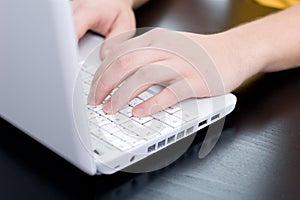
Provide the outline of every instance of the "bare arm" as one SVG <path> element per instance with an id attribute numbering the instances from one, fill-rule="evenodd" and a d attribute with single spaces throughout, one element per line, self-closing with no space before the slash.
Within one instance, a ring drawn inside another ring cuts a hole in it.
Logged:
<path id="1" fill-rule="evenodd" d="M 109 58 L 104 61 L 95 75 L 88 100 L 90 104 L 100 104 L 110 92 L 125 79 L 127 80 L 104 105 L 104 110 L 108 113 L 115 113 L 146 88 L 154 84 L 162 84 L 167 85 L 162 91 L 134 108 L 133 115 L 137 117 L 143 117 L 157 112 L 187 98 L 195 97 L 199 98 L 223 94 L 234 90 L 251 77 L 258 73 L 283 70 L 300 66 L 300 4 L 293 7 L 250 23 L 245 24 L 221 33 L 209 35 L 205 35 L 183 32 L 177 32 L 158 29 L 145 34 L 137 38 L 125 42 L 115 47 L 115 51 L 111 51 Z M 177 53 L 171 54 L 157 50 L 157 47 L 169 48 L 173 52 L 179 52 L 184 46 L 185 50 L 181 56 L 177 56 Z M 183 35 L 194 41 L 199 48 L 194 48 L 194 44 L 175 34 Z M 191 65 L 181 57 L 193 59 L 202 58 Z M 111 59 L 116 61 L 106 69 L 107 63 L 111 63 Z M 207 55 L 201 55 L 200 49 L 204 49 Z M 126 50 L 126 56 L 118 49 Z M 221 88 L 216 83 L 222 83 Z"/>

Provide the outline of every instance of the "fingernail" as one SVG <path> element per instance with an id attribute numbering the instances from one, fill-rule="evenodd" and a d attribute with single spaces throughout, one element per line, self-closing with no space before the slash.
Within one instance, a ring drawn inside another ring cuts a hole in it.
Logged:
<path id="1" fill-rule="evenodd" d="M 112 113 L 112 106 L 111 99 L 110 99 L 104 104 L 103 108 L 106 113 Z"/>

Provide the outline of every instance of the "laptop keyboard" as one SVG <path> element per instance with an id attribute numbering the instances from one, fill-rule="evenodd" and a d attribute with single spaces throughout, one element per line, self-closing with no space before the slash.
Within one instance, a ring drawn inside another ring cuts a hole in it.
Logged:
<path id="1" fill-rule="evenodd" d="M 142 118 L 137 118 L 132 116 L 132 111 L 133 107 L 141 103 L 154 95 L 160 91 L 163 88 L 159 86 L 153 86 L 133 100 L 116 114 L 110 115 L 105 113 L 102 109 L 103 105 L 95 106 L 87 106 L 87 112 L 90 131 L 95 137 L 108 144 L 122 151 L 127 151 L 145 143 L 154 138 L 170 132 L 181 125 L 188 120 L 196 119 L 198 113 L 185 113 L 185 121 L 182 120 L 182 110 L 179 105 L 175 105 L 151 116 Z M 92 81 L 93 75 L 97 71 L 97 67 L 92 65 L 83 64 L 81 68 L 81 78 L 84 94 L 87 98 Z M 166 140 L 164 140 L 157 144 L 158 149 L 165 146 L 165 142 L 170 143 L 175 141 L 175 135 Z M 181 139 L 177 137 L 183 137 L 184 132 L 178 133 L 176 140 L 177 139 Z M 153 145 L 148 148 L 148 152 L 151 151 L 157 147 Z M 117 88 L 111 92 L 113 93 L 119 88 Z M 110 95 L 105 99 L 107 100 L 111 95 Z"/>

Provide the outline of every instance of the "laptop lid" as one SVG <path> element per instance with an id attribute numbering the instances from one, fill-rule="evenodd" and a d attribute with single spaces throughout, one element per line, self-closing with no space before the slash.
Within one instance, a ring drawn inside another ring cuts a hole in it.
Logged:
<path id="1" fill-rule="evenodd" d="M 0 92 L 1 96 L 0 107 L 0 116 L 13 124 L 20 129 L 84 171 L 89 174 L 96 174 L 96 168 L 91 152 L 90 143 L 85 124 L 77 128 L 84 128 L 77 132 L 73 114 L 73 103 L 79 105 L 78 110 L 74 113 L 81 113 L 84 105 L 81 101 L 80 93 L 73 94 L 75 82 L 79 71 L 75 33 L 73 26 L 72 14 L 68 0 L 31 0 L 27 1 L 17 0 L 0 1 L 0 53 L 1 57 L 0 72 Z M 73 99 L 73 95 L 79 97 Z"/>

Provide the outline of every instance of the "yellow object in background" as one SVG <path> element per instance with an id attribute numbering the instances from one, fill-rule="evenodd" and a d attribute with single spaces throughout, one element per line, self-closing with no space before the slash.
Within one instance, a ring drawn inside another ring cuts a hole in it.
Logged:
<path id="1" fill-rule="evenodd" d="M 264 6 L 272 7 L 274 8 L 283 9 L 289 7 L 293 5 L 295 5 L 295 4 L 300 2 L 300 0 L 255 0 L 255 1 Z"/>

